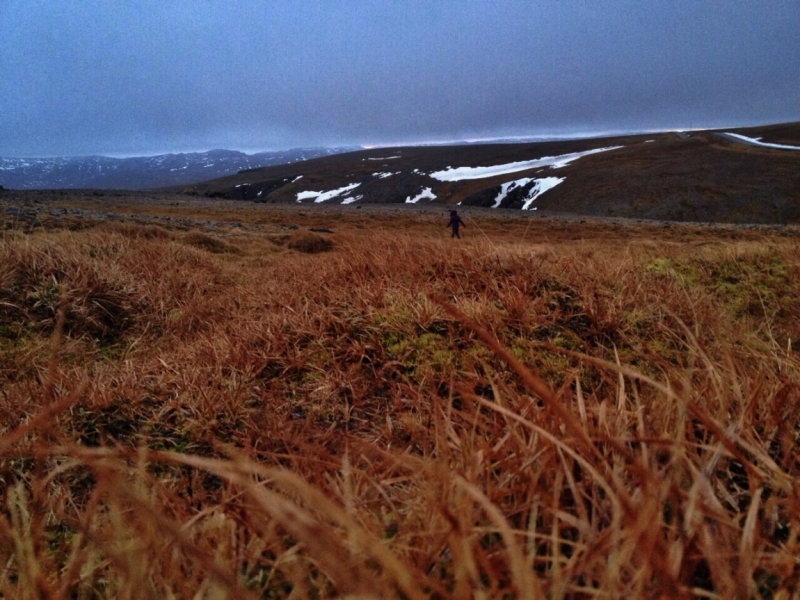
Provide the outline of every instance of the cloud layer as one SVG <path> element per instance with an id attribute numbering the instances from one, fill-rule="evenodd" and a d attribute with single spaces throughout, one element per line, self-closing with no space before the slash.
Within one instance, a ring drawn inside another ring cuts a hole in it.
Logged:
<path id="1" fill-rule="evenodd" d="M 514 1 L 369 2 L 193 1 L 69 2 L 65 0 L 3 0 L 0 11 L 0 156 L 36 156 L 77 154 L 129 154 L 218 148 L 256 150 L 308 145 L 361 144 L 374 145 L 511 136 L 564 135 L 622 130 L 731 126 L 800 119 L 800 43 L 800 3 L 790 0 L 754 4 L 730 0 L 704 4 L 689 0 L 617 1 L 613 3 Z"/>

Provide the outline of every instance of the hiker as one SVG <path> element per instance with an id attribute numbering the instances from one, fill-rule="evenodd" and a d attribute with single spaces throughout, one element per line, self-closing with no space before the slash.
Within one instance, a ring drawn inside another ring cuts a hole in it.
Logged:
<path id="1" fill-rule="evenodd" d="M 452 229 L 452 233 L 451 237 L 460 239 L 459 230 L 459 225 L 465 226 L 464 222 L 461 219 L 455 209 L 450 209 L 450 218 L 447 226 Z"/>

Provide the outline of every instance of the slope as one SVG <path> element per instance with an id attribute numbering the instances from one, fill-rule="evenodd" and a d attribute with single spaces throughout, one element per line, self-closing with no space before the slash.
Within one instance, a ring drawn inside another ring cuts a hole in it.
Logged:
<path id="1" fill-rule="evenodd" d="M 486 144 L 370 149 L 287 165 L 255 169 L 192 186 L 192 195 L 273 203 L 393 204 L 410 202 L 535 210 L 590 215 L 666 220 L 771 223 L 800 223 L 800 153 L 748 146 L 723 139 L 708 131 L 520 144 Z M 800 124 L 734 130 L 750 135 L 764 136 L 766 141 L 789 144 L 800 141 Z"/>

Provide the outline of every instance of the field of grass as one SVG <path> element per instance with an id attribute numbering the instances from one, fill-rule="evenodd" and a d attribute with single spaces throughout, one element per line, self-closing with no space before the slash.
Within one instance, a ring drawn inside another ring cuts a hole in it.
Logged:
<path id="1" fill-rule="evenodd" d="M 585 222 L 468 215 L 464 240 L 448 239 L 444 214 L 351 211 L 348 217 L 253 206 L 236 215 L 249 227 L 169 227 L 131 221 L 6 220 L 0 239 L 0 597 L 7 598 L 581 598 L 797 598 L 800 587 L 800 359 L 795 349 L 800 332 L 800 249 L 795 231 Z M 335 233 L 309 232 L 317 224 Z M 225 218 L 209 208 L 204 218 Z"/>

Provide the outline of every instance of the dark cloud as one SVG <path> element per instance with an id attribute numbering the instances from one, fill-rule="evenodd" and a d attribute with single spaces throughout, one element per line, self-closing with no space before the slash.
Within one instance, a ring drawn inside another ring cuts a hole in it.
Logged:
<path id="1" fill-rule="evenodd" d="M 267 149 L 302 145 L 391 143 L 483 137 L 550 135 L 667 128 L 731 126 L 800 119 L 800 4 L 794 0 L 761 2 L 673 0 L 594 2 L 485 1 L 327 2 L 148 0 L 125 2 L 46 0 L 2 0 L 0 16 L 0 156 L 146 152 L 211 148 Z"/>

